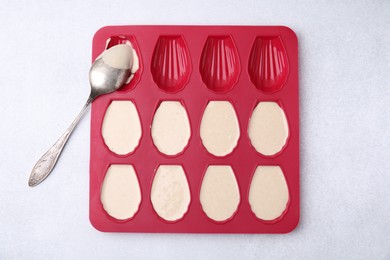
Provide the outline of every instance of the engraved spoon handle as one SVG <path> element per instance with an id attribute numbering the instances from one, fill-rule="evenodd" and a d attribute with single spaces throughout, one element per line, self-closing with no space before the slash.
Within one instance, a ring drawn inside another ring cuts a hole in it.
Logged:
<path id="1" fill-rule="evenodd" d="M 90 95 L 84 106 L 78 115 L 68 128 L 56 142 L 38 161 L 34 167 L 31 173 L 28 184 L 31 187 L 35 186 L 39 184 L 50 174 L 54 167 L 68 139 L 76 126 L 86 111 L 88 106 L 91 104 L 94 98 L 92 95 Z"/>

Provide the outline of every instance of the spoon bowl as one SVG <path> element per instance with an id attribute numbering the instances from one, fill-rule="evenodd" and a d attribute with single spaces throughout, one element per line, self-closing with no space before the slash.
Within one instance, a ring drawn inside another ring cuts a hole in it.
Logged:
<path id="1" fill-rule="evenodd" d="M 89 72 L 89 79 L 91 87 L 91 96 L 96 97 L 103 94 L 107 94 L 115 91 L 122 87 L 126 82 L 129 78 L 131 74 L 131 69 L 120 69 L 112 67 L 104 62 L 103 58 L 98 58 L 93 64 Z"/>

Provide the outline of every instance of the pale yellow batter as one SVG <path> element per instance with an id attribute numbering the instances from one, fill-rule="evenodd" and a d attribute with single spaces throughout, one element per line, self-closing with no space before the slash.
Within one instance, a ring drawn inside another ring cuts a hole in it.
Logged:
<path id="1" fill-rule="evenodd" d="M 210 218 L 216 221 L 223 221 L 231 218 L 236 211 L 240 200 L 239 188 L 233 171 L 230 166 L 222 165 L 212 165 L 207 168 L 202 184 L 200 194 L 200 200 L 203 210 L 207 215 Z"/>
<path id="2" fill-rule="evenodd" d="M 160 165 L 156 173 L 153 182 L 151 192 L 151 199 L 153 207 L 159 216 L 164 219 L 170 221 L 174 221 L 182 218 L 185 213 L 187 212 L 190 201 L 190 192 L 189 187 L 183 168 L 179 165 Z"/>
<path id="3" fill-rule="evenodd" d="M 285 114 L 282 108 L 275 102 L 260 102 L 254 110 L 250 119 L 248 132 L 250 140 L 254 148 L 260 153 L 268 156 L 273 155 L 277 153 L 285 146 L 289 133 L 287 121 Z"/>
<path id="4" fill-rule="evenodd" d="M 258 166 L 253 177 L 250 187 L 249 197 L 249 201 L 252 210 L 259 219 L 270 221 L 279 217 L 286 209 L 289 197 L 288 187 L 285 178 L 281 169 L 279 166 Z"/>
<path id="5" fill-rule="evenodd" d="M 207 150 L 207 151 L 216 156 L 224 156 L 232 152 L 236 146 L 240 135 L 239 123 L 234 109 L 231 103 L 227 101 L 210 101 L 205 109 L 201 123 L 200 130 L 200 135 L 203 144 Z"/>
<path id="6" fill-rule="evenodd" d="M 159 106 L 154 116 L 152 126 L 151 132 L 154 144 L 158 149 L 161 152 L 168 155 L 175 155 L 181 152 L 185 147 L 188 143 L 191 133 L 191 131 L 188 117 L 185 109 L 179 101 L 163 101 Z"/>
<path id="7" fill-rule="evenodd" d="M 102 128 L 102 134 L 104 141 L 111 151 L 115 152 L 117 154 L 124 155 L 129 153 L 133 151 L 138 146 L 141 136 L 142 130 L 140 121 L 137 110 L 134 104 L 130 101 L 113 101 L 109 106 L 106 112 L 103 123 Z"/>
<path id="8" fill-rule="evenodd" d="M 129 165 L 114 165 L 116 164 L 110 166 L 105 176 L 101 192 L 101 201 L 106 212 L 111 216 L 119 220 L 131 219 L 138 210 L 141 200 L 141 193 L 139 183 L 136 175 L 133 166 Z"/>

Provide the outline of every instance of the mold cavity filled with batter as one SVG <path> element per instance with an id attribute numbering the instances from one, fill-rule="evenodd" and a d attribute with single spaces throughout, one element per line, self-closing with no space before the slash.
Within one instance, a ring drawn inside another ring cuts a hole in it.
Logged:
<path id="1" fill-rule="evenodd" d="M 231 218 L 237 210 L 238 205 L 240 201 L 240 196 L 239 189 L 232 167 L 225 165 L 213 165 L 208 167 L 203 179 L 200 194 L 200 200 L 203 210 L 208 217 L 216 221 L 225 221 Z"/>
<path id="2" fill-rule="evenodd" d="M 288 123 L 284 112 L 282 108 L 275 102 L 260 102 L 255 108 L 250 119 L 248 131 L 249 137 L 252 145 L 259 153 L 267 156 L 271 156 L 276 154 L 281 151 L 286 144 L 289 133 Z"/>
<path id="3" fill-rule="evenodd" d="M 200 136 L 203 144 L 207 151 L 216 156 L 224 156 L 230 154 L 236 146 L 240 135 L 240 130 L 238 120 L 234 109 L 231 103 L 227 101 L 210 101 L 205 110 L 202 119 L 200 129 Z"/>
<path id="4" fill-rule="evenodd" d="M 138 113 L 136 108 L 132 101 L 112 101 L 107 110 L 104 117 L 102 128 L 102 135 L 105 143 L 110 150 L 115 153 L 120 155 L 124 155 L 134 151 L 138 145 L 142 134 L 141 125 Z"/>
<path id="5" fill-rule="evenodd" d="M 162 153 L 169 155 L 175 155 L 183 151 L 183 149 L 187 146 L 191 133 L 189 121 L 186 111 L 182 104 L 178 101 L 164 101 L 160 103 L 160 104 L 154 116 L 151 129 L 151 133 L 153 141 L 158 150 Z"/>
<path id="6" fill-rule="evenodd" d="M 116 165 L 114 164 L 109 167 L 104 179 L 101 191 L 101 200 L 104 210 L 112 217 L 119 220 L 125 220 L 133 217 L 138 210 L 141 200 L 141 193 L 139 183 L 134 169 L 132 165 Z"/>
<path id="7" fill-rule="evenodd" d="M 191 199 L 189 187 L 185 173 L 183 169 L 180 165 L 160 165 L 157 170 L 153 182 L 151 192 L 151 201 L 156 212 L 160 217 L 168 221 L 175 221 L 181 219 L 187 211 Z"/>
<path id="8" fill-rule="evenodd" d="M 275 220 L 283 214 L 287 208 L 289 200 L 289 193 L 287 184 L 283 172 L 279 166 L 258 166 L 255 172 L 250 186 L 249 197 L 249 201 L 252 211 L 255 213 L 256 217 L 262 220 L 269 221 Z"/>

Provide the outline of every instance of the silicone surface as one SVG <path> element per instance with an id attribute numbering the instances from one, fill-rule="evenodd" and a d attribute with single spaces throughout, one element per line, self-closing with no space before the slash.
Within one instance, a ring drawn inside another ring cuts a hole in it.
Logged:
<path id="1" fill-rule="evenodd" d="M 284 233 L 292 231 L 298 225 L 300 204 L 299 179 L 299 100 L 298 77 L 298 44 L 296 35 L 291 29 L 281 26 L 112 26 L 100 29 L 93 38 L 92 61 L 105 50 L 104 49 L 129 40 L 137 53 L 140 66 L 130 83 L 114 93 L 97 98 L 92 105 L 91 124 L 90 185 L 90 221 L 97 230 L 109 232 L 151 232 L 174 233 Z M 138 210 L 132 218 L 127 220 L 118 220 L 111 217 L 106 213 L 100 200 L 100 194 L 105 174 L 111 164 L 126 164 L 134 167 L 141 189 L 141 202 Z M 209 165 L 230 165 L 234 171 L 240 194 L 240 200 L 237 211 L 232 217 L 222 223 L 210 219 L 203 211 L 199 199 L 202 182 L 206 170 Z M 156 170 L 161 165 L 179 165 L 183 167 L 188 182 L 191 198 L 188 210 L 182 218 L 174 222 L 164 220 L 154 210 L 151 201 L 151 189 Z M 205 149 L 200 138 L 200 125 L 204 111 L 208 103 L 215 100 L 231 102 L 237 115 L 240 128 L 240 135 L 237 145 L 231 153 L 221 157 L 214 156 Z M 280 217 L 270 221 L 261 220 L 252 212 L 249 202 L 249 188 L 257 166 L 281 166 L 288 187 L 289 197 L 286 210 Z M 139 145 L 130 154 L 118 155 L 110 151 L 105 144 L 101 132 L 104 115 L 111 102 L 116 100 L 131 100 L 136 107 L 140 118 L 142 133 Z M 289 134 L 285 146 L 280 152 L 270 156 L 261 155 L 251 144 L 248 134 L 249 121 L 252 113 L 257 104 L 265 101 L 275 101 L 283 110 L 287 119 Z M 151 127 L 156 110 L 162 101 L 181 101 L 188 115 L 191 129 L 191 136 L 186 147 L 178 155 L 168 156 L 158 151 L 151 136 Z"/>

